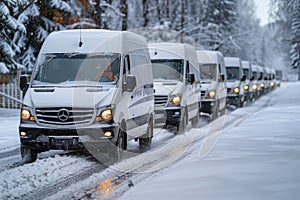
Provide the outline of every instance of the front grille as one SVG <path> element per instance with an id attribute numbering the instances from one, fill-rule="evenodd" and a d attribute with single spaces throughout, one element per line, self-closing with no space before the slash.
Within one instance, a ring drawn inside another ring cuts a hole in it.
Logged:
<path id="1" fill-rule="evenodd" d="M 230 93 L 231 92 L 231 88 L 227 88 L 227 93 Z"/>
<path id="2" fill-rule="evenodd" d="M 204 98 L 206 93 L 206 91 L 201 91 L 201 97 Z"/>
<path id="3" fill-rule="evenodd" d="M 84 124 L 89 123 L 93 117 L 94 113 L 94 109 L 80 108 L 40 108 L 36 109 L 36 116 L 39 123 L 55 125 L 65 125 Z"/>
<path id="4" fill-rule="evenodd" d="M 155 100 L 156 101 L 154 101 L 156 106 L 165 106 L 167 104 L 168 100 L 168 96 L 156 95 L 154 96 Z"/>

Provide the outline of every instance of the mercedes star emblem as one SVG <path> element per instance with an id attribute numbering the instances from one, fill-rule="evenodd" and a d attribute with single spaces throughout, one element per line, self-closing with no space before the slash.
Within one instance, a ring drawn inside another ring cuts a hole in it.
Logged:
<path id="1" fill-rule="evenodd" d="M 58 112 L 58 119 L 63 122 L 67 121 L 69 118 L 69 111 L 66 109 L 60 109 Z"/>

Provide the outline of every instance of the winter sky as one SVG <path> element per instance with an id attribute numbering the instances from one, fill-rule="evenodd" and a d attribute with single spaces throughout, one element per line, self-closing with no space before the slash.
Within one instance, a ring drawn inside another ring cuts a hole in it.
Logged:
<path id="1" fill-rule="evenodd" d="M 269 15 L 269 8 L 270 0 L 255 0 L 255 5 L 256 3 L 257 11 L 256 9 L 257 16 L 260 20 L 260 23 L 262 26 L 268 24 L 269 20 L 268 13 Z"/>

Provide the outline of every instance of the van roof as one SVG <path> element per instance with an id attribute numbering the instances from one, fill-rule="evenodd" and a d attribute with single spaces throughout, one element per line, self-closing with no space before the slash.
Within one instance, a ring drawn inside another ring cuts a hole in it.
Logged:
<path id="1" fill-rule="evenodd" d="M 223 57 L 223 54 L 221 52 L 217 51 L 200 50 L 197 50 L 197 55 L 199 63 L 208 64 L 218 63 L 218 57 Z"/>
<path id="2" fill-rule="evenodd" d="M 187 60 L 195 66 L 198 66 L 198 62 L 195 47 L 189 44 L 183 43 L 149 43 L 148 45 L 151 59 L 183 59 Z"/>
<path id="3" fill-rule="evenodd" d="M 147 44 L 145 38 L 136 34 L 124 31 L 113 31 L 97 29 L 83 29 L 81 30 L 77 29 L 75 30 L 67 30 L 63 31 L 53 32 L 47 37 L 41 49 L 41 53 L 64 53 L 73 52 L 84 53 L 107 52 L 118 53 L 131 51 L 135 49 L 147 48 Z M 83 46 L 79 47 L 80 38 L 81 36 L 82 45 Z"/>
<path id="4" fill-rule="evenodd" d="M 226 57 L 224 58 L 225 62 L 225 66 L 227 67 L 228 66 L 233 67 L 231 66 L 241 67 L 241 59 L 238 57 Z"/>
<path id="5" fill-rule="evenodd" d="M 251 65 L 249 61 L 242 61 L 242 67 L 245 69 L 250 69 L 251 67 Z"/>

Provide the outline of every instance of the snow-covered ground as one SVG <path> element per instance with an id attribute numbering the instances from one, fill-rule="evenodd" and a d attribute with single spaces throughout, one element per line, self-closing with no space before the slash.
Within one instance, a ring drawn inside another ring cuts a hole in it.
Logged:
<path id="1" fill-rule="evenodd" d="M 272 98 L 268 106 L 231 128 L 225 129 L 217 144 L 213 150 L 208 156 L 201 158 L 198 150 L 192 152 L 190 156 L 142 181 L 122 196 L 122 200 L 147 199 L 242 199 L 299 199 L 300 193 L 300 133 L 300 83 L 293 83 L 285 85 L 258 101 L 262 101 L 266 98 Z M 237 113 L 254 109 L 255 103 L 251 106 L 237 110 L 232 113 Z"/>
<path id="2" fill-rule="evenodd" d="M 117 198 L 126 199 L 196 199 L 204 198 L 211 199 L 297 199 L 300 194 L 300 176 L 297 170 L 300 168 L 300 137 L 298 133 L 300 129 L 300 83 L 288 83 L 250 105 L 233 111 L 208 124 L 202 122 L 201 128 L 189 129 L 186 133 L 177 136 L 165 130 L 156 129 L 152 147 L 149 151 L 123 161 L 109 168 L 98 165 L 94 160 L 81 155 L 53 153 L 43 153 L 35 163 L 6 167 L 4 163 L 20 161 L 19 153 L 9 157 L 4 156 L 19 146 L 18 129 L 18 111 L 11 114 L 7 111 L 0 110 L 0 155 L 4 157 L 0 157 L 0 199 L 19 199 L 23 198 L 32 199 L 113 199 Z M 136 143 L 131 142 L 128 147 L 134 151 L 138 151 Z"/>

